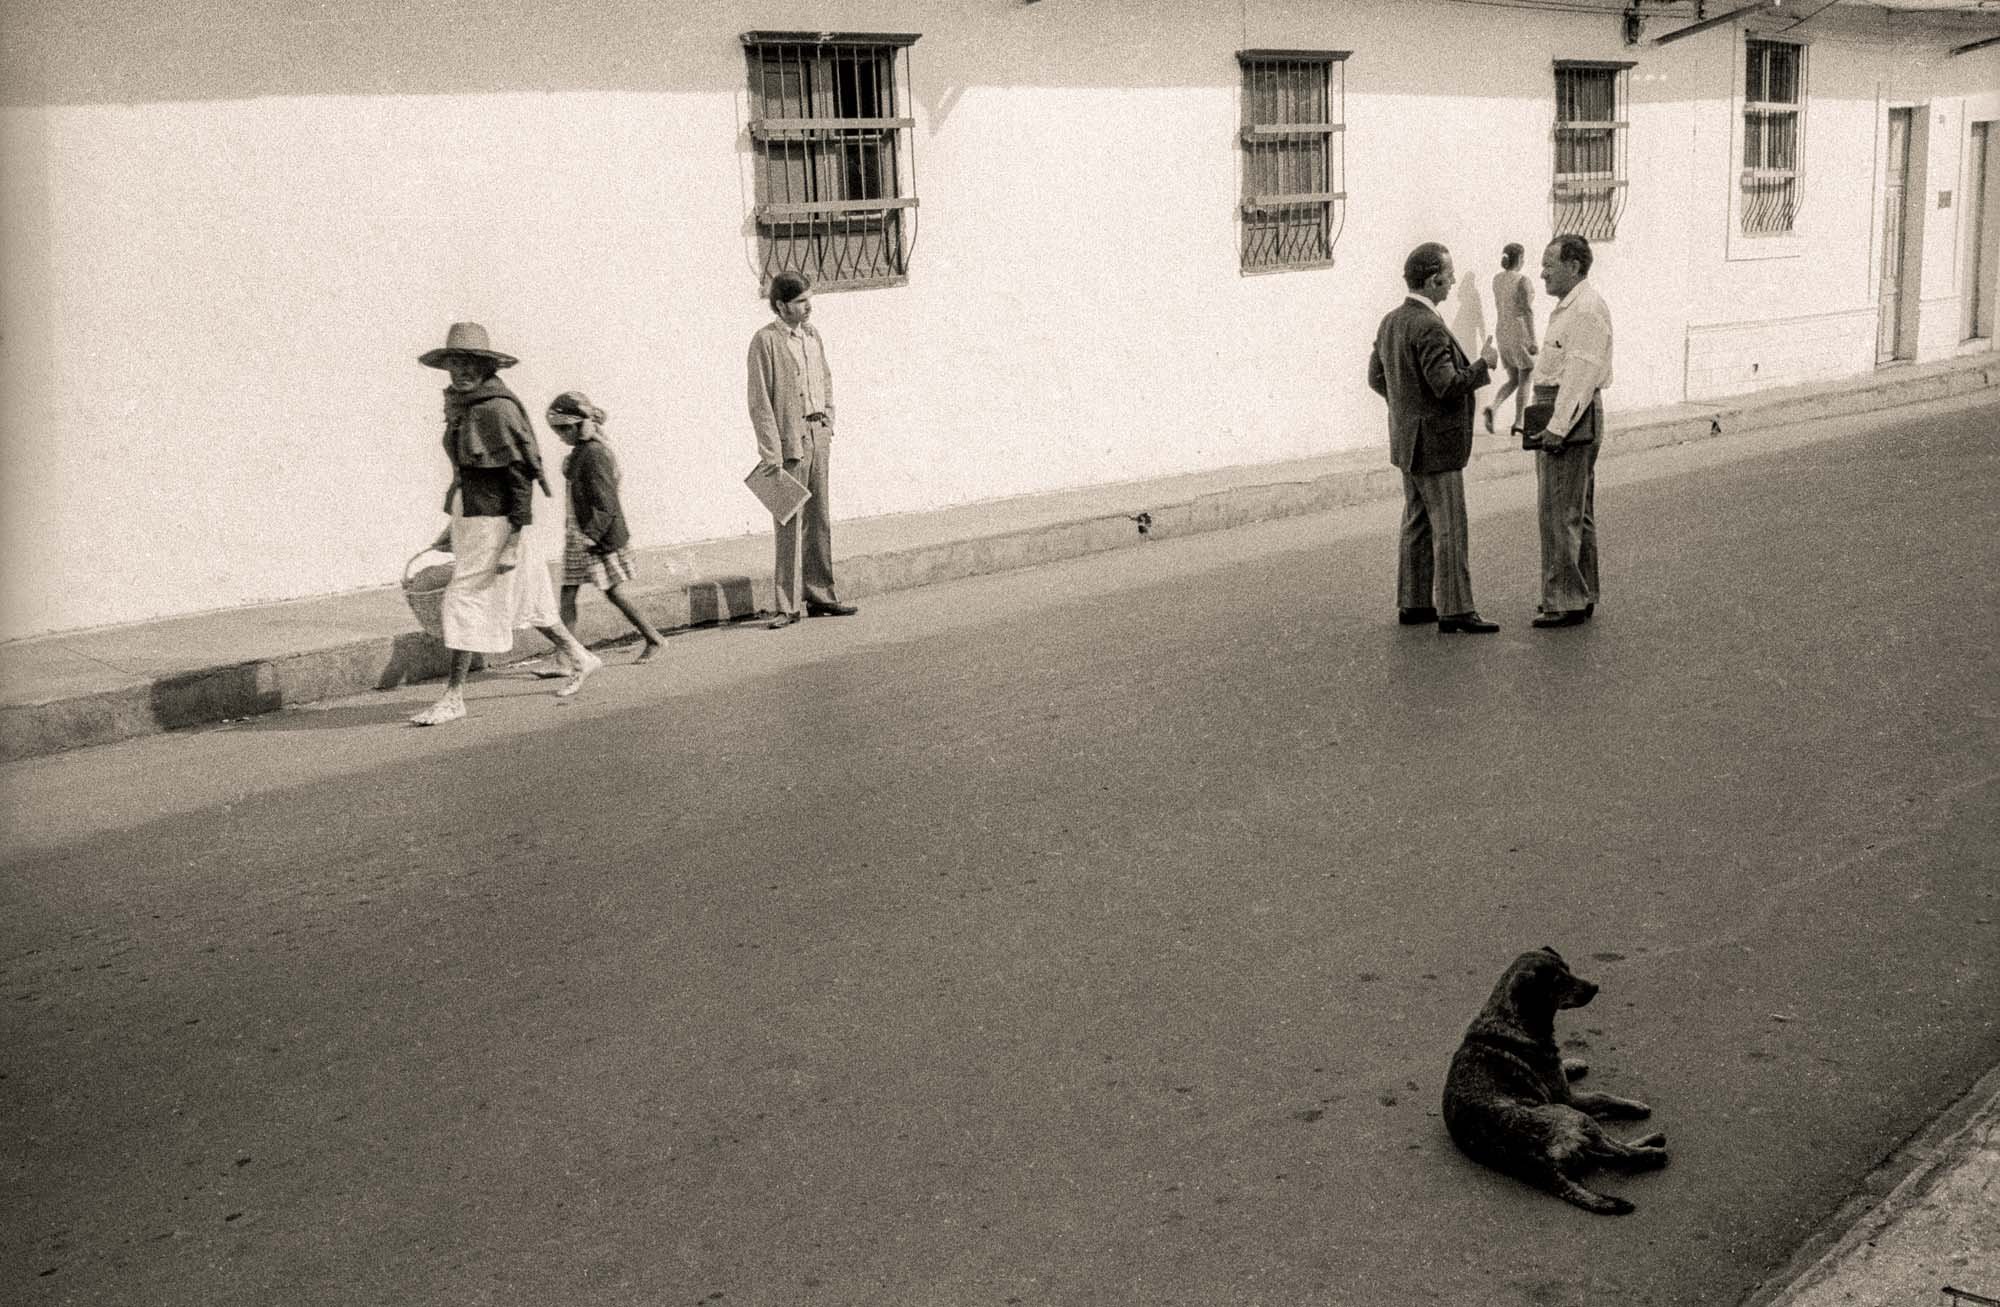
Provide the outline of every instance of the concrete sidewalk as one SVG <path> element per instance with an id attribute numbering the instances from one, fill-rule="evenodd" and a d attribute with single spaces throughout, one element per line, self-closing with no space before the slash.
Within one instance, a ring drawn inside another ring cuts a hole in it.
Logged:
<path id="1" fill-rule="evenodd" d="M 442 646 L 418 630 L 398 587 L 387 588 L 18 641 L 0 647 L 0 763 L 278 710 L 284 707 L 442 676 L 448 661 Z M 1373 445 L 1340 455 L 1125 483 L 838 524 L 838 565 L 844 599 L 1034 565 L 1089 553 L 1399 495 L 1400 477 Z M 1901 366 L 1837 383 L 1769 391 L 1732 400 L 1613 415 L 1603 456 L 2000 389 L 2000 352 L 1920 366 Z M 771 608 L 770 536 L 763 534 L 640 553 L 635 595 L 662 630 L 734 620 Z M 1467 476 L 1474 481 L 1526 474 L 1532 462 L 1506 438 L 1479 438 Z M 579 635 L 588 643 L 617 639 L 630 631 L 611 607 L 592 599 L 581 606 Z M 677 554 L 693 562 L 693 580 L 667 579 L 666 559 Z M 520 657 L 544 653 L 539 637 L 528 638 Z"/>
<path id="2" fill-rule="evenodd" d="M 1987 1307 L 2000 1300 L 2000 1068 L 1995 1069 L 1938 1121 L 1886 1159 L 1871 1178 L 1781 1272 L 1747 1300 L 1744 1307 Z"/>

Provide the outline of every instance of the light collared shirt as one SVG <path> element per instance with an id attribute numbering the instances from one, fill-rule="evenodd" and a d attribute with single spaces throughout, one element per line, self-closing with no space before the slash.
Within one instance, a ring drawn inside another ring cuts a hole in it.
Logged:
<path id="1" fill-rule="evenodd" d="M 785 334 L 788 346 L 797 369 L 800 385 L 799 396 L 805 416 L 826 414 L 831 388 L 823 348 L 817 332 L 807 322 L 794 326 L 779 318 L 779 324 Z"/>
<path id="2" fill-rule="evenodd" d="M 1558 386 L 1553 415 L 1547 425 L 1548 433 L 1559 438 L 1566 435 L 1596 399 L 1598 392 L 1612 383 L 1612 327 L 1608 307 L 1586 278 L 1561 299 L 1548 321 L 1536 367 L 1535 384 Z"/>

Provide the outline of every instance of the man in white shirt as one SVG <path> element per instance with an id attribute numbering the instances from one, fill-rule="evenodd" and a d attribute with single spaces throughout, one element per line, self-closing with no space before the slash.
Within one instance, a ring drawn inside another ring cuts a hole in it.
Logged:
<path id="1" fill-rule="evenodd" d="M 1540 272 L 1546 290 L 1560 301 L 1548 321 L 1538 361 L 1534 401 L 1554 406 L 1545 428 L 1529 437 L 1537 443 L 1537 491 L 1541 560 L 1541 589 L 1535 628 L 1575 626 L 1591 620 L 1598 595 L 1598 554 L 1594 513 L 1594 474 L 1602 433 L 1601 391 L 1612 382 L 1612 326 L 1607 306 L 1587 279 L 1594 256 L 1585 237 L 1565 233 L 1548 243 Z"/>

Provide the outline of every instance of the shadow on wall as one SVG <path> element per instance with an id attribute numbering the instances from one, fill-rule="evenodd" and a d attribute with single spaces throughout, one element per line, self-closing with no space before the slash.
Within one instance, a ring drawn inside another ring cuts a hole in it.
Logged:
<path id="1" fill-rule="evenodd" d="M 944 7 L 931 0 L 823 0 L 804 9 L 743 1 L 547 0 L 484 9 L 461 0 L 323 0 L 319 3 L 245 5 L 239 0 L 157 0 L 135 5 L 96 0 L 39 0 L 11 15 L 0 55 L 0 103 L 9 107 L 244 99 L 269 96 L 436 95 L 585 91 L 738 93 L 745 83 L 741 60 L 722 55 L 740 29 L 895 31 L 921 34 L 917 90 L 935 128 L 967 86 L 1135 88 L 1169 86 L 1236 87 L 1235 51 L 1246 46 L 1310 46 L 1354 50 L 1371 93 L 1547 98 L 1540 78 L 1521 78 L 1490 50 L 1426 51 L 1432 29 L 1463 14 L 1449 4 L 1387 3 L 1371 6 L 1268 7 L 1268 12 L 1184 0 L 1177 18 L 1184 35 L 1135 58 L 1130 33 L 1156 26 L 1169 5 L 1157 0 L 1094 0 L 1088 5 L 1033 5 L 1004 0 Z M 1620 14 L 1520 15 L 1516 28 L 1524 38 L 1559 38 L 1606 56 L 1623 48 Z"/>

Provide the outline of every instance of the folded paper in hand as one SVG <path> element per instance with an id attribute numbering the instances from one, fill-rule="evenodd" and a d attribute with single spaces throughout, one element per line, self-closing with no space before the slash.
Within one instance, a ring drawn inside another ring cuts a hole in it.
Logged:
<path id="1" fill-rule="evenodd" d="M 745 484 L 769 510 L 777 523 L 782 525 L 790 520 L 811 496 L 811 492 L 803 483 L 779 466 L 760 463 L 745 477 Z"/>

